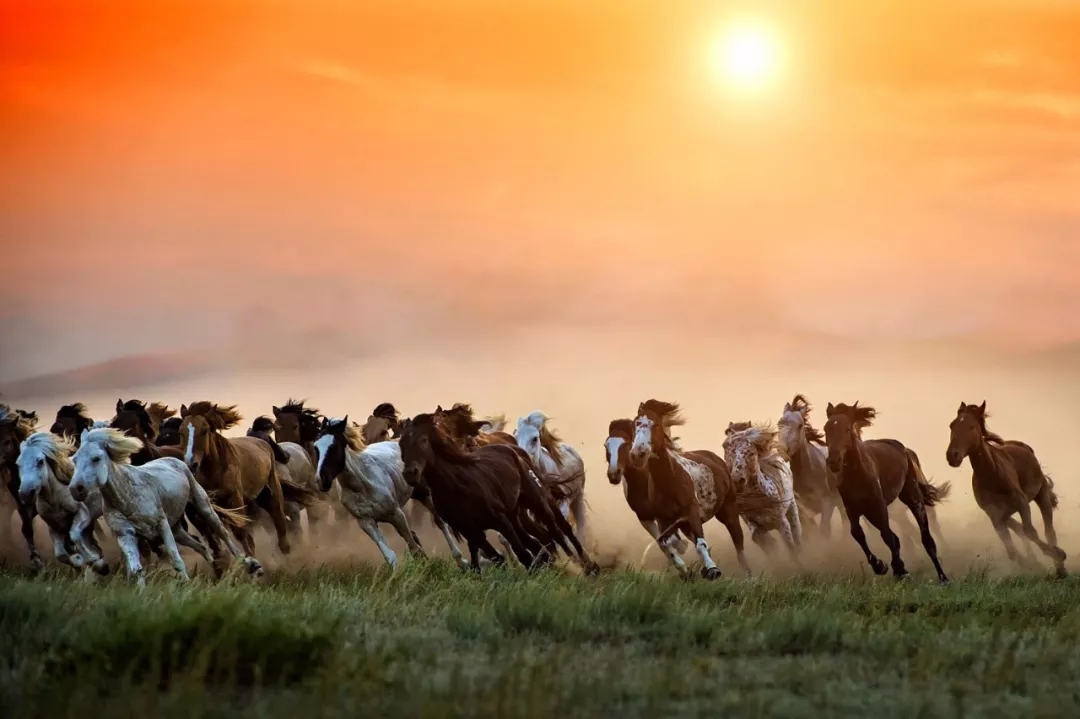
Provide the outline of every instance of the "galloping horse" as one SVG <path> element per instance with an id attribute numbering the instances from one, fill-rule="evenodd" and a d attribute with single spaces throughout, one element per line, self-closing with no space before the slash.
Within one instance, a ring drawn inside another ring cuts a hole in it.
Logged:
<path id="1" fill-rule="evenodd" d="M 254 518 L 260 505 L 264 505 L 274 522 L 279 550 L 286 555 L 290 551 L 282 485 L 276 472 L 273 451 L 266 442 L 252 437 L 227 438 L 219 433 L 236 425 L 242 419 L 235 406 L 220 406 L 207 401 L 198 401 L 189 406 L 182 404 L 180 414 L 182 419 L 181 436 L 185 462 L 201 485 L 223 506 L 230 510 L 247 509 L 248 517 Z M 245 522 L 244 526 L 232 525 L 233 530 L 249 555 L 254 553 L 253 539 Z M 269 492 L 268 502 L 263 493 L 267 488 Z"/>
<path id="2" fill-rule="evenodd" d="M 1032 448 L 1023 442 L 1004 439 L 986 428 L 986 401 L 979 405 L 961 403 L 956 418 L 950 423 L 950 441 L 946 454 L 948 465 L 958 468 L 966 456 L 969 460 L 973 471 L 972 486 L 976 502 L 987 515 L 1001 540 L 1011 561 L 1020 561 L 1010 534 L 1010 530 L 1034 544 L 1053 560 L 1058 576 L 1066 576 L 1065 553 L 1058 545 L 1053 522 L 1053 512 L 1059 504 L 1052 480 L 1045 474 Z M 1034 500 L 1042 515 L 1047 542 L 1041 541 L 1033 524 L 1029 505 Z M 1020 513 L 1021 522 L 1017 522 L 1012 516 Z"/>
<path id="3" fill-rule="evenodd" d="M 365 445 L 369 445 L 400 437 L 400 417 L 393 403 L 385 402 L 376 406 L 372 413 L 367 419 L 361 429 L 362 438 Z"/>
<path id="4" fill-rule="evenodd" d="M 338 520 L 348 519 L 348 512 L 341 503 L 341 487 L 335 484 L 328 493 L 320 493 L 316 473 L 317 455 L 314 443 L 320 435 L 323 417 L 317 408 L 305 407 L 305 400 L 296 401 L 290 398 L 282 407 L 273 406 L 274 422 L 274 438 L 290 457 L 288 467 L 294 481 L 313 490 L 313 497 L 307 508 L 309 528 L 313 531 L 328 518 L 332 506 Z"/>
<path id="5" fill-rule="evenodd" d="M 640 404 L 633 425 L 633 438 L 628 454 L 629 462 L 620 473 L 627 481 L 626 493 L 628 502 L 641 523 L 681 573 L 688 573 L 687 567 L 676 551 L 675 533 L 679 531 L 693 542 L 703 562 L 701 573 L 707 579 L 720 578 L 721 572 L 712 559 L 703 532 L 703 522 L 714 516 L 726 526 L 736 550 L 740 566 L 749 575 L 750 569 L 745 554 L 742 528 L 739 521 L 736 491 L 725 462 L 712 451 L 685 452 L 677 448 L 669 433 L 669 429 L 684 423 L 677 404 L 651 399 Z M 620 475 L 613 475 L 611 457 L 622 452 L 626 444 L 624 420 L 616 420 L 608 431 L 618 431 L 622 443 L 609 442 L 607 447 L 609 458 L 609 480 L 616 484 Z M 628 472 L 629 467 L 639 471 L 633 475 Z"/>
<path id="6" fill-rule="evenodd" d="M 73 440 L 77 449 L 81 440 L 81 435 L 84 430 L 89 429 L 94 425 L 94 421 L 88 414 L 86 406 L 81 403 L 77 402 L 70 405 L 64 405 L 57 411 L 55 420 L 49 431 L 54 434 Z"/>
<path id="7" fill-rule="evenodd" d="M 787 460 L 778 450 L 775 430 L 767 425 L 752 425 L 741 428 L 734 424 L 729 424 L 723 446 L 727 465 L 736 488 L 739 512 L 750 528 L 751 539 L 769 554 L 773 549 L 768 532 L 778 530 L 797 564 L 798 550 L 802 537 L 801 522 L 793 488 L 792 471 Z"/>
<path id="8" fill-rule="evenodd" d="M 585 482 L 584 463 L 579 453 L 570 445 L 562 441 L 548 426 L 548 418 L 538 410 L 519 419 L 515 435 L 517 444 L 528 453 L 534 466 L 539 469 L 542 482 L 554 498 L 563 517 L 569 520 L 572 512 L 576 532 L 582 541 L 586 541 L 587 529 L 587 514 L 584 494 Z"/>
<path id="9" fill-rule="evenodd" d="M 926 507 L 935 505 L 947 497 L 950 487 L 949 482 L 936 487 L 925 478 L 916 453 L 895 439 L 862 440 L 862 430 L 872 425 L 877 410 L 857 403 L 850 405 L 829 403 L 826 410 L 825 432 L 828 449 L 828 466 L 840 479 L 839 490 L 850 524 L 850 533 L 863 551 L 872 570 L 879 575 L 887 573 L 886 565 L 873 554 L 868 545 L 859 520 L 864 516 L 878 530 L 891 553 L 891 565 L 894 576 L 899 578 L 908 574 L 901 557 L 899 539 L 890 527 L 888 506 L 898 498 L 910 511 L 918 524 L 924 548 L 931 559 L 941 582 L 948 582 L 937 555 L 937 548 L 930 529 Z"/>
<path id="10" fill-rule="evenodd" d="M 19 496 L 20 472 L 17 462 L 21 444 L 33 433 L 34 427 L 22 412 L 14 410 L 5 404 L 0 404 L 0 473 L 3 477 L 10 495 L 14 500 L 21 524 L 21 532 L 29 550 L 31 566 L 36 572 L 45 567 L 34 542 L 33 520 L 37 513 L 33 502 L 27 503 L 22 501 Z"/>
<path id="11" fill-rule="evenodd" d="M 182 421 L 181 417 L 169 417 L 161 422 L 160 429 L 156 439 L 155 444 L 160 447 L 173 446 L 179 447 L 181 443 L 180 432 Z"/>
<path id="12" fill-rule="evenodd" d="M 130 437 L 138 439 L 142 442 L 142 448 L 128 459 L 133 466 L 140 466 L 150 461 L 164 457 L 183 458 L 183 451 L 180 447 L 170 446 L 159 446 L 154 443 L 156 433 L 153 417 L 146 404 L 136 399 L 126 401 L 118 400 L 116 416 L 112 420 L 109 426 L 120 430 Z M 164 405 L 156 403 L 150 407 Z"/>
<path id="13" fill-rule="evenodd" d="M 800 506 L 800 518 L 806 519 L 805 514 L 814 514 L 819 516 L 821 534 L 826 538 L 831 537 L 831 520 L 834 510 L 839 509 L 842 523 L 847 519 L 838 490 L 838 478 L 829 469 L 826 462 L 827 450 L 823 434 L 809 423 L 810 404 L 802 394 L 796 394 L 792 401 L 785 404 L 781 417 L 778 422 L 780 447 L 790 460 L 795 497 Z"/>
<path id="14" fill-rule="evenodd" d="M 463 403 L 456 403 L 447 411 L 440 406 L 436 407 L 435 416 L 449 436 L 465 449 L 472 450 L 484 445 L 495 444 L 517 445 L 517 441 L 514 436 L 494 427 L 495 418 L 476 420 L 471 405 Z"/>

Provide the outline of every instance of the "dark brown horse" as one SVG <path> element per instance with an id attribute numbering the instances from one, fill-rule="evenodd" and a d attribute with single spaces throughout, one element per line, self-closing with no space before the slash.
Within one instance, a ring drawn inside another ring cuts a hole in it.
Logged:
<path id="1" fill-rule="evenodd" d="M 899 578 L 908 574 L 900 555 L 900 540 L 890 526 L 888 506 L 898 499 L 910 510 L 918 525 L 923 545 L 942 583 L 949 581 L 938 560 L 936 544 L 930 530 L 926 507 L 936 505 L 948 495 L 950 486 L 947 482 L 936 488 L 924 476 L 917 455 L 899 441 L 891 439 L 863 440 L 861 431 L 871 425 L 877 412 L 871 407 L 861 407 L 857 402 L 852 406 L 829 403 L 826 410 L 827 421 L 824 428 L 828 450 L 827 467 L 838 476 L 840 493 L 850 525 L 850 533 L 862 549 L 871 568 L 878 576 L 886 573 L 887 567 L 869 548 L 860 520 L 864 516 L 879 531 L 891 554 L 891 565 L 894 576 Z"/>
<path id="2" fill-rule="evenodd" d="M 471 452 L 464 450 L 446 434 L 434 414 L 422 414 L 403 423 L 400 443 L 406 479 L 411 485 L 429 488 L 438 515 L 469 544 L 472 569 L 480 571 L 479 552 L 499 562 L 503 559 L 486 538 L 486 530 L 498 531 L 506 540 L 521 563 L 529 568 L 546 553 L 543 540 L 548 539 L 571 557 L 575 556 L 589 572 L 597 569 L 581 546 L 568 522 L 554 510 L 541 487 L 526 453 L 515 446 L 499 444 L 488 445 Z"/>
<path id="3" fill-rule="evenodd" d="M 69 405 L 64 405 L 57 411 L 55 420 L 49 431 L 53 434 L 71 439 L 75 442 L 76 447 L 80 446 L 82 433 L 92 427 L 94 420 L 88 415 L 86 406 L 79 402 Z"/>
<path id="4" fill-rule="evenodd" d="M 161 447 L 174 446 L 180 446 L 181 442 L 180 434 L 180 430 L 182 423 L 182 418 L 178 417 L 170 417 L 162 420 L 159 432 L 155 441 L 155 444 Z"/>
<path id="5" fill-rule="evenodd" d="M 116 416 L 112 419 L 110 426 L 123 432 L 128 436 L 139 439 L 142 443 L 142 448 L 130 456 L 130 463 L 134 466 L 140 466 L 150 461 L 164 457 L 183 459 L 183 450 L 177 446 L 159 446 L 155 444 L 156 434 L 153 418 L 146 404 L 136 399 L 126 401 L 118 400 Z"/>
<path id="6" fill-rule="evenodd" d="M 683 451 L 676 446 L 669 430 L 684 423 L 677 404 L 651 399 L 639 404 L 637 416 L 633 423 L 633 433 L 623 476 L 626 481 L 627 500 L 641 523 L 682 574 L 689 572 L 676 551 L 676 532 L 680 532 L 693 542 L 703 564 L 701 572 L 706 579 L 718 579 L 722 572 L 712 559 L 704 537 L 703 523 L 713 516 L 726 526 L 735 548 L 741 568 L 749 575 L 750 569 L 744 551 L 744 539 L 739 517 L 736 489 L 725 461 L 711 451 Z M 610 457 L 616 450 L 621 453 L 626 444 L 627 420 L 616 420 L 609 425 L 609 434 L 624 440 L 616 446 L 608 438 L 609 480 L 617 484 L 618 476 L 613 476 Z"/>
<path id="7" fill-rule="evenodd" d="M 516 441 L 513 435 L 502 431 L 481 431 L 484 426 L 490 424 L 490 419 L 476 420 L 471 405 L 463 403 L 455 403 L 449 410 L 445 410 L 439 405 L 434 414 L 449 436 L 465 448 L 470 450 L 482 446 L 494 444 L 516 445 Z"/>
<path id="8" fill-rule="evenodd" d="M 21 532 L 29 550 L 31 566 L 36 571 L 42 570 L 44 564 L 35 545 L 33 523 L 37 512 L 33 502 L 25 503 L 20 499 L 20 475 L 17 463 L 21 445 L 34 431 L 34 425 L 26 417 L 27 413 L 15 410 L 5 404 L 0 404 L 0 471 L 9 493 L 14 500 L 21 524 Z"/>
<path id="9" fill-rule="evenodd" d="M 980 405 L 960 403 L 956 418 L 950 423 L 950 442 L 945 456 L 950 467 L 959 467 L 965 457 L 969 459 L 973 471 L 972 482 L 973 494 L 978 505 L 986 513 L 1004 545 L 1010 559 L 1019 563 L 1020 558 L 1013 543 L 1009 530 L 1029 540 L 1054 561 L 1057 574 L 1064 577 L 1067 573 L 1064 564 L 1066 553 L 1058 547 L 1052 512 L 1059 506 L 1052 480 L 1045 474 L 1032 448 L 1023 442 L 1004 439 L 986 428 L 986 401 Z M 1047 541 L 1041 541 L 1033 524 L 1029 505 L 1034 500 L 1042 515 Z M 1012 516 L 1020 513 L 1021 522 L 1017 522 Z"/>
<path id="10" fill-rule="evenodd" d="M 148 417 L 150 433 L 149 434 L 155 441 L 161 431 L 162 425 L 166 420 L 173 417 L 177 414 L 177 410 L 169 408 L 166 403 L 158 402 L 153 402 L 148 405 L 144 403 L 139 402 Z M 116 416 L 125 410 L 132 401 L 126 402 L 118 398 L 116 406 Z"/>

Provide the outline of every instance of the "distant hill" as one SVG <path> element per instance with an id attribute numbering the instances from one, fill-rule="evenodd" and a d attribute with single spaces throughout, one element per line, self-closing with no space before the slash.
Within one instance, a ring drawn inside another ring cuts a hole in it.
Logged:
<path id="1" fill-rule="evenodd" d="M 4 384 L 1 388 L 4 396 L 14 398 L 41 395 L 53 395 L 115 388 L 126 392 L 137 388 L 195 376 L 207 372 L 218 365 L 214 358 L 195 354 L 177 353 L 155 353 L 126 356 L 65 371 L 40 375 Z"/>

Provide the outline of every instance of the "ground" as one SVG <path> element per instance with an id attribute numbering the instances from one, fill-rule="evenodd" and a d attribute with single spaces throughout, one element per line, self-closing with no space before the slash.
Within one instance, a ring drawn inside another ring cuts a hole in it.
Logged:
<path id="1" fill-rule="evenodd" d="M 1080 703 L 1080 580 L 1033 577 L 994 579 L 976 572 L 942 587 L 923 577 L 904 583 L 871 576 L 685 582 L 669 574 L 616 569 L 593 579 L 552 572 L 530 576 L 518 570 L 491 570 L 481 577 L 461 573 L 444 560 L 412 560 L 394 575 L 382 566 L 274 574 L 261 587 L 242 582 L 180 584 L 162 571 L 142 592 L 118 576 L 93 586 L 57 570 L 33 579 L 23 570 L 0 570 L 0 706 L 5 717 L 111 717 L 482 716 L 519 717 L 724 715 L 729 716 L 1079 716 Z"/>

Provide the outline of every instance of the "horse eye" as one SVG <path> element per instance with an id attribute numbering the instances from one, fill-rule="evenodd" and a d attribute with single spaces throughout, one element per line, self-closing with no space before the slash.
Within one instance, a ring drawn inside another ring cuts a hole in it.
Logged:
<path id="1" fill-rule="evenodd" d="M 99 456 L 95 456 L 92 458 L 92 462 L 97 463 L 100 461 L 101 457 Z"/>
<path id="2" fill-rule="evenodd" d="M 45 463 L 45 459 L 39 457 L 37 460 L 37 465 L 42 467 Z"/>

